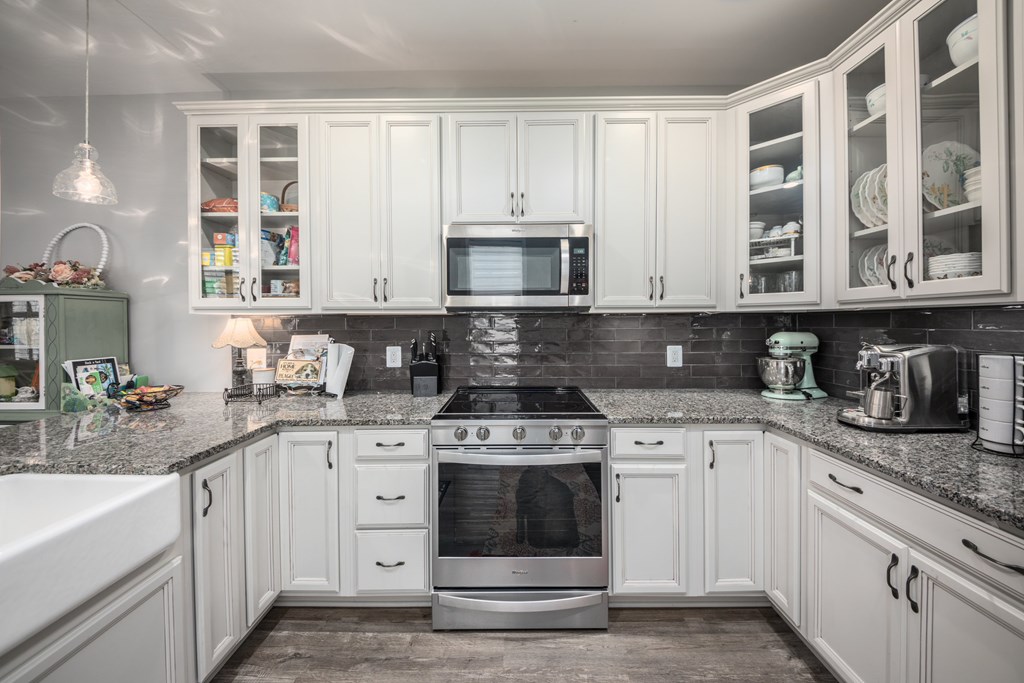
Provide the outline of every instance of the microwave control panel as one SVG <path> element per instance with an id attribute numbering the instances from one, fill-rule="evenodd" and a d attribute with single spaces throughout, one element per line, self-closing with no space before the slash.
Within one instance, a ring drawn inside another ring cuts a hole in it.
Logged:
<path id="1" fill-rule="evenodd" d="M 589 295 L 590 264 L 589 238 L 569 238 L 570 260 L 569 289 L 569 295 Z"/>

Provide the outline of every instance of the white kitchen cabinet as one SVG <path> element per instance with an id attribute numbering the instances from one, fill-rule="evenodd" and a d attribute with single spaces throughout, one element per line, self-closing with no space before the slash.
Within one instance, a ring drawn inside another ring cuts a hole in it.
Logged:
<path id="1" fill-rule="evenodd" d="M 845 680 L 851 683 L 888 683 L 902 680 L 905 621 L 902 578 L 907 564 L 908 550 L 906 545 L 813 491 L 807 492 L 808 543 L 808 567 L 807 588 L 808 610 L 807 638 L 819 656 Z"/>
<path id="2" fill-rule="evenodd" d="M 197 115 L 189 117 L 188 142 L 189 291 L 191 309 L 249 312 L 268 310 L 299 310 L 311 307 L 310 230 L 310 196 L 308 178 L 308 116 L 296 114 L 250 114 L 246 115 Z M 236 200 L 236 206 L 204 207 L 204 203 L 213 200 Z"/>
<path id="3" fill-rule="evenodd" d="M 665 308 L 706 307 L 715 306 L 714 271 L 715 169 L 715 115 L 707 112 L 664 113 L 632 112 L 598 114 L 596 126 L 596 217 L 597 230 L 596 308 Z"/>
<path id="4" fill-rule="evenodd" d="M 616 595 L 634 593 L 678 594 L 687 592 L 688 496 L 686 463 L 630 464 L 615 463 L 611 467 L 611 534 L 612 593 Z"/>
<path id="5" fill-rule="evenodd" d="M 393 464 L 389 465 L 359 465 L 355 467 L 354 495 L 356 508 L 355 523 L 358 528 L 426 526 L 428 522 L 428 486 L 429 476 L 427 464 Z"/>
<path id="6" fill-rule="evenodd" d="M 242 458 L 244 517 L 246 596 L 246 627 L 252 627 L 273 604 L 281 590 L 280 569 L 280 526 L 277 446 L 278 438 L 275 434 L 243 449 Z"/>
<path id="7" fill-rule="evenodd" d="M 360 531 L 355 532 L 355 588 L 357 594 L 429 594 L 431 588 L 429 578 L 429 537 L 427 529 L 410 529 L 406 530 Z"/>
<path id="8" fill-rule="evenodd" d="M 281 573 L 283 591 L 306 593 L 338 593 L 340 589 L 339 516 L 339 462 L 338 433 L 329 431 L 316 432 L 288 432 L 280 434 L 279 447 L 280 475 Z"/>
<path id="9" fill-rule="evenodd" d="M 757 431 L 709 431 L 705 433 L 704 464 L 704 515 L 705 589 L 707 593 L 759 591 L 763 589 L 763 432 Z"/>
<path id="10" fill-rule="evenodd" d="M 234 452 L 192 473 L 194 587 L 198 675 L 201 682 L 222 663 L 240 641 L 246 630 L 245 556 L 243 526 L 242 465 L 239 452 Z"/>
<path id="11" fill-rule="evenodd" d="M 434 115 L 401 114 L 379 115 L 325 115 L 319 118 L 319 131 L 322 138 L 322 207 L 326 238 L 322 267 L 325 280 L 320 302 L 324 309 L 367 310 L 420 310 L 441 308 L 440 158 L 438 117 Z"/>
<path id="12" fill-rule="evenodd" d="M 764 582 L 765 592 L 776 608 L 798 627 L 801 623 L 801 509 L 802 505 L 801 454 L 799 445 L 773 434 L 764 435 Z"/>
<path id="13" fill-rule="evenodd" d="M 569 223 L 586 222 L 589 215 L 590 189 L 590 134 L 588 127 L 589 114 L 548 112 L 542 113 L 462 113 L 446 115 L 445 169 L 446 223 Z"/>

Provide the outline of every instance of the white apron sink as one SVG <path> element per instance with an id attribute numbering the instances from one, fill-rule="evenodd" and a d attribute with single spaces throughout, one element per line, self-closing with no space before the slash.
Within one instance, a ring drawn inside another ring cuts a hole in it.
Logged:
<path id="1" fill-rule="evenodd" d="M 28 473 L 0 476 L 0 616 L 0 655 L 92 597 L 172 545 L 180 534 L 180 484 L 178 475 L 141 476 L 38 474 Z"/>

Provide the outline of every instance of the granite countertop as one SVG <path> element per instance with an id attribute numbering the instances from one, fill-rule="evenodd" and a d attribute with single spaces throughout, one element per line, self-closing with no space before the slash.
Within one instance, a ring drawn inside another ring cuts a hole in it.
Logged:
<path id="1" fill-rule="evenodd" d="M 451 394 L 422 398 L 396 393 L 353 393 L 338 401 L 315 397 L 279 397 L 263 403 L 232 403 L 225 406 L 219 393 L 186 393 L 172 400 L 170 409 L 145 414 L 99 413 L 64 415 L 0 430 L 0 475 L 21 472 L 161 474 L 181 471 L 209 457 L 278 428 L 347 426 L 426 425 Z M 780 430 L 896 482 L 1024 537 L 1024 459 L 985 454 L 971 449 L 974 433 L 918 434 L 893 435 L 868 432 L 837 423 L 836 411 L 851 404 L 837 399 L 808 402 L 766 401 L 756 392 L 740 390 L 586 390 L 586 394 L 613 424 L 731 424 L 762 425 Z"/>

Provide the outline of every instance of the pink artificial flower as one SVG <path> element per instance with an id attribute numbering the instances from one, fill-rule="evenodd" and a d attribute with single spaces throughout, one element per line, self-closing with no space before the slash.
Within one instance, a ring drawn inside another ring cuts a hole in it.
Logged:
<path id="1" fill-rule="evenodd" d="M 9 276 L 13 275 L 21 270 L 21 268 L 17 266 L 9 265 L 4 268 L 4 273 Z"/>
<path id="2" fill-rule="evenodd" d="M 74 273 L 73 267 L 63 262 L 58 261 L 54 265 L 50 273 L 50 279 L 58 283 L 67 283 Z"/>

